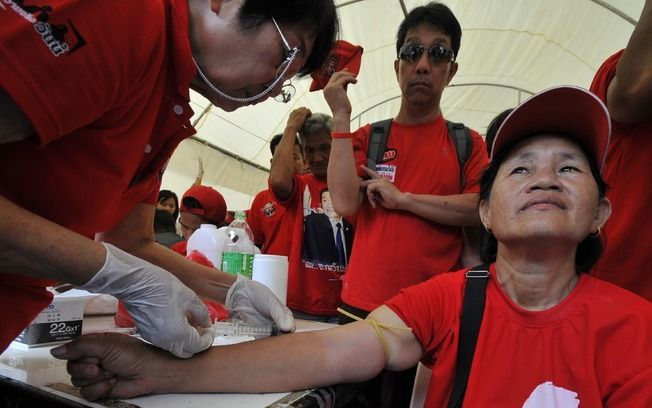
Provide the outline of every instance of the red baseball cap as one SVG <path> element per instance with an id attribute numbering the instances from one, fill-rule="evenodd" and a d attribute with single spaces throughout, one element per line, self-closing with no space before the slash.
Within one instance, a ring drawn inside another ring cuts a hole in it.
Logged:
<path id="1" fill-rule="evenodd" d="M 180 211 L 195 214 L 203 217 L 218 224 L 223 222 L 225 218 L 227 209 L 225 201 L 222 195 L 212 187 L 200 185 L 194 185 L 184 193 L 181 202 Z M 191 197 L 197 200 L 203 208 L 190 208 L 185 205 L 184 200 Z"/>
<path id="2" fill-rule="evenodd" d="M 334 73 L 345 68 L 355 76 L 359 73 L 363 48 L 359 46 L 350 43 L 343 40 L 338 40 L 333 43 L 331 51 L 325 62 L 319 70 L 311 74 L 312 80 L 309 91 L 316 91 L 324 88 Z"/>
<path id="3" fill-rule="evenodd" d="M 603 102 L 592 93 L 582 88 L 574 86 L 560 86 L 544 90 L 528 98 L 515 108 L 505 119 L 496 133 L 491 152 L 491 159 L 504 148 L 529 135 L 541 133 L 557 133 L 566 135 L 577 140 L 589 150 L 601 171 L 604 165 L 610 140 L 611 128 L 611 123 L 608 111 Z"/>

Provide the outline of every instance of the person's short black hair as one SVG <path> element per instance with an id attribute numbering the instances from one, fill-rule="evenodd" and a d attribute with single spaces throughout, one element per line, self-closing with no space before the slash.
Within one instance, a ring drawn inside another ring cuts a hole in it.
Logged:
<path id="1" fill-rule="evenodd" d="M 440 30 L 451 37 L 451 46 L 453 50 L 455 59 L 457 59 L 460 47 L 462 33 L 460 25 L 454 14 L 446 5 L 436 2 L 431 2 L 423 6 L 416 7 L 410 11 L 400 25 L 397 33 L 396 52 L 398 57 L 401 48 L 404 44 L 407 33 L 410 29 L 414 28 L 421 24 L 426 23 Z"/>
<path id="2" fill-rule="evenodd" d="M 276 149 L 282 138 L 283 134 L 277 134 L 272 137 L 272 138 L 269 143 L 270 149 L 272 156 L 274 156 Z M 295 145 L 300 145 L 299 139 L 295 137 Z"/>
<path id="3" fill-rule="evenodd" d="M 273 136 L 269 144 L 272 156 L 274 155 L 277 147 L 281 140 L 282 136 L 282 134 L 277 134 Z"/>
<path id="4" fill-rule="evenodd" d="M 297 25 L 311 29 L 315 36 L 314 46 L 305 64 L 299 71 L 298 76 L 305 76 L 320 69 L 326 60 L 331 50 L 333 43 L 337 37 L 339 29 L 339 22 L 335 5 L 333 0 L 245 0 L 239 12 L 239 19 L 242 29 L 257 29 L 263 22 L 267 21 L 272 17 L 281 25 Z"/>
<path id="5" fill-rule="evenodd" d="M 505 146 L 500 152 L 493 152 L 496 154 L 492 158 L 488 167 L 483 174 L 480 181 L 480 200 L 485 201 L 489 199 L 497 173 L 501 165 L 513 149 L 522 142 L 532 137 L 538 136 L 538 134 L 532 134 L 516 140 Z M 579 272 L 587 272 L 598 260 L 602 254 L 603 248 L 600 236 L 596 236 L 588 235 L 577 247 L 575 263 L 576 267 Z M 566 138 L 577 145 L 584 153 L 588 160 L 593 177 L 596 182 L 600 199 L 604 198 L 608 187 L 601 175 L 598 164 L 585 146 L 576 139 L 570 136 L 559 135 Z M 497 241 L 493 234 L 488 233 L 484 235 L 481 251 L 481 258 L 484 263 L 490 263 L 495 262 L 497 254 Z"/>
<path id="6" fill-rule="evenodd" d="M 166 200 L 170 198 L 173 198 L 175 203 L 175 207 L 176 207 L 174 212 L 172 215 L 176 223 L 179 213 L 180 209 L 178 196 L 173 192 L 169 190 L 165 190 L 160 190 L 158 196 L 157 203 L 159 203 Z"/>
<path id="7" fill-rule="evenodd" d="M 490 156 L 493 143 L 497 132 L 500 127 L 505 119 L 513 110 L 513 108 L 509 108 L 500 113 L 494 117 L 488 126 L 485 138 L 485 141 L 488 155 Z"/>

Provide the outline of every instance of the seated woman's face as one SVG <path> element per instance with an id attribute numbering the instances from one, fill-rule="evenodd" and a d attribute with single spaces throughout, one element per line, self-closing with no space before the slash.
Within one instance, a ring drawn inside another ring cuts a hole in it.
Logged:
<path id="1" fill-rule="evenodd" d="M 480 203 L 480 213 L 483 220 L 499 242 L 506 244 L 513 242 L 526 243 L 528 239 L 535 245 L 542 245 L 541 239 L 554 239 L 554 243 L 567 243 L 572 246 L 581 242 L 590 232 L 595 231 L 605 215 L 599 204 L 606 203 L 608 217 L 609 205 L 606 200 L 600 200 L 597 184 L 592 174 L 588 160 L 579 146 L 569 139 L 553 135 L 539 135 L 525 140 L 512 149 L 499 168 L 488 200 Z"/>

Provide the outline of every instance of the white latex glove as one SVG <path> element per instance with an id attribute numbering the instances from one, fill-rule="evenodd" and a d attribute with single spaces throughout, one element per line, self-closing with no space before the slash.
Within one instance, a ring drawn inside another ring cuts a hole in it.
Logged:
<path id="1" fill-rule="evenodd" d="M 258 282 L 250 280 L 243 276 L 238 274 L 236 280 L 227 293 L 225 304 L 226 308 L 231 312 L 232 316 L 249 323 L 260 324 L 267 324 L 273 321 L 280 331 L 287 332 L 295 331 L 295 326 L 294 319 L 290 310 L 275 296 L 271 290 L 264 285 Z"/>
<path id="2" fill-rule="evenodd" d="M 169 351 L 177 357 L 187 358 L 211 346 L 214 338 L 214 332 L 210 329 L 211 323 L 207 308 L 192 290 L 182 284 L 180 280 L 165 270 L 106 243 L 102 243 L 106 249 L 106 259 L 103 266 L 90 281 L 78 288 L 91 292 L 109 294 L 121 299 L 136 323 L 139 333 L 143 339 L 159 347 Z M 195 325 L 203 326 L 196 329 L 189 324 L 189 317 Z"/>

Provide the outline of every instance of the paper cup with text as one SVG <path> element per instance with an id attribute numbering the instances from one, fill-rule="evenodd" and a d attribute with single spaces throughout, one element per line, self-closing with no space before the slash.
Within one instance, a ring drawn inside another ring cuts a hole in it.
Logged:
<path id="1" fill-rule="evenodd" d="M 263 254 L 255 254 L 253 262 L 253 269 L 252 280 L 262 283 L 270 289 L 282 302 L 285 306 L 287 295 L 288 273 L 288 257 L 284 256 Z"/>

